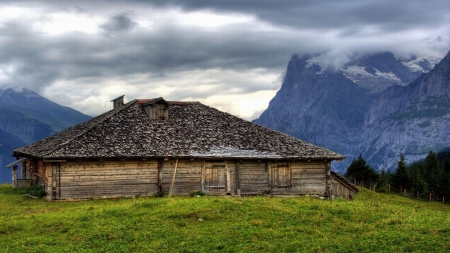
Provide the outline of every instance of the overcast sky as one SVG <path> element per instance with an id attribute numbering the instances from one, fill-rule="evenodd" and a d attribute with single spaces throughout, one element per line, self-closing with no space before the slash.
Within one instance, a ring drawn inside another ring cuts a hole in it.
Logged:
<path id="1" fill-rule="evenodd" d="M 125 99 L 163 97 L 167 100 L 198 101 L 247 119 L 255 119 L 266 107 L 279 88 L 288 62 L 292 54 L 326 52 L 332 62 L 342 63 L 352 51 L 365 52 L 392 51 L 398 56 L 412 54 L 421 56 L 442 58 L 450 48 L 450 0 L 402 0 L 344 0 L 304 1 L 282 0 L 267 1 L 263 0 L 233 0 L 213 1 L 209 0 L 101 1 L 12 1 L 2 0 L 0 4 L 0 87 L 28 88 L 57 103 L 71 107 L 91 116 L 95 116 L 113 107 L 110 103 L 105 106 L 104 102 L 125 94 Z"/>

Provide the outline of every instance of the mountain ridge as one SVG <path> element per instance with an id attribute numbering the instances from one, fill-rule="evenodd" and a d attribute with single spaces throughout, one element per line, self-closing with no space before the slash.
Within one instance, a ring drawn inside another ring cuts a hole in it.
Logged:
<path id="1" fill-rule="evenodd" d="M 5 182 L 11 183 L 11 171 L 3 168 L 9 163 L 15 161 L 11 154 L 14 149 L 44 138 L 63 130 L 73 125 L 89 120 L 91 117 L 68 107 L 62 106 L 47 99 L 30 90 L 25 88 L 20 91 L 16 91 L 10 88 L 5 89 L 0 89 L 0 183 Z"/>
<path id="2" fill-rule="evenodd" d="M 354 57 L 345 64 L 334 69 L 321 67 L 320 60 L 322 56 L 302 55 L 293 55 L 288 64 L 286 74 L 281 87 L 269 104 L 268 108 L 253 122 L 294 136 L 301 139 L 332 150 L 349 157 L 342 163 L 333 163 L 333 168 L 339 172 L 343 172 L 352 159 L 361 153 L 365 156 L 370 152 L 374 154 L 369 158 L 369 162 L 373 162 L 382 169 L 386 169 L 388 165 L 379 161 L 384 159 L 393 164 L 398 154 L 390 153 L 386 145 L 381 145 L 379 141 L 390 143 L 385 136 L 378 141 L 374 138 L 380 135 L 386 130 L 370 125 L 385 118 L 403 116 L 395 114 L 405 103 L 398 94 L 417 80 L 430 78 L 425 74 L 431 67 L 430 61 L 416 58 L 406 59 L 398 59 L 390 52 L 383 52 L 374 54 L 360 55 L 358 59 Z M 386 108 L 378 108 L 379 103 L 386 104 Z M 408 158 L 415 158 L 421 155 L 414 154 Z M 422 126 L 432 123 L 421 122 Z M 436 101 L 427 101 L 433 105 Z"/>

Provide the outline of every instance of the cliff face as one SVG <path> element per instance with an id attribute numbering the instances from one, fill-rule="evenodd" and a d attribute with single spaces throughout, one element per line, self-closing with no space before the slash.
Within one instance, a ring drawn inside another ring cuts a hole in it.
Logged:
<path id="1" fill-rule="evenodd" d="M 429 74 L 422 74 L 430 69 L 430 63 L 423 59 L 415 59 L 403 60 L 396 59 L 392 53 L 385 52 L 379 54 L 360 56 L 355 56 L 353 60 L 337 69 L 321 67 L 320 56 L 305 55 L 301 57 L 294 55 L 290 61 L 287 70 L 282 86 L 270 103 L 268 109 L 254 122 L 291 135 L 304 140 L 340 153 L 348 157 L 345 162 L 333 164 L 335 170 L 343 171 L 353 158 L 360 153 L 372 164 L 380 169 L 393 165 L 400 152 L 407 151 L 414 157 L 420 157 L 428 152 L 421 149 L 413 154 L 408 150 L 400 148 L 410 146 L 411 140 L 398 133 L 405 129 L 414 130 L 403 126 L 411 124 L 415 125 L 414 131 L 422 131 L 427 123 L 432 127 L 434 123 L 424 121 L 420 124 L 407 121 L 404 114 L 410 106 L 420 107 L 423 113 L 429 114 L 425 107 L 437 114 L 446 108 L 437 107 L 434 103 L 443 103 L 444 98 L 439 98 L 444 91 L 445 81 L 436 82 L 439 78 L 428 78 Z M 435 140 L 431 138 L 421 140 L 432 146 L 437 149 Z M 414 102 L 417 95 L 423 93 L 421 103 Z M 428 84 L 419 85 L 414 83 L 427 79 Z M 428 87 L 431 82 L 436 88 Z M 416 82 L 408 84 L 419 77 Z M 432 72 L 437 72 L 438 66 Z M 394 127 L 387 129 L 387 125 Z"/>
<path id="2" fill-rule="evenodd" d="M 361 148 L 363 154 L 377 166 L 388 169 L 400 152 L 404 153 L 407 160 L 412 161 L 422 158 L 431 150 L 438 151 L 450 145 L 450 51 L 431 71 L 421 76 L 406 87 L 392 87 L 385 90 L 373 101 L 365 118 L 363 142 Z"/>

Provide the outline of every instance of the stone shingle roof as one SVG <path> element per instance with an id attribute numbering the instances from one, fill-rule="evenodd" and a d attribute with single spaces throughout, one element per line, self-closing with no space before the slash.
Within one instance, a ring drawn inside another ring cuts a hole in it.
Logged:
<path id="1" fill-rule="evenodd" d="M 28 156 L 49 159 L 106 158 L 144 158 L 179 157 L 194 158 L 287 159 L 310 160 L 342 160 L 343 156 L 328 150 L 300 140 L 288 135 L 275 131 L 266 128 L 212 108 L 197 102 L 169 102 L 169 119 L 161 121 L 149 119 L 142 105 L 151 100 L 133 100 L 120 109 L 109 111 L 84 123 L 69 128 L 57 134 L 15 150 L 13 156 Z"/>

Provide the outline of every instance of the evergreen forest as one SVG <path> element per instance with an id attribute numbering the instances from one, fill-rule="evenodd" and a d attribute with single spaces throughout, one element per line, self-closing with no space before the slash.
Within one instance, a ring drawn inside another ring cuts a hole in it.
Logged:
<path id="1" fill-rule="evenodd" d="M 437 153 L 430 151 L 424 159 L 408 164 L 406 162 L 403 154 L 400 155 L 395 168 L 390 170 L 378 172 L 363 158 L 361 154 L 355 159 L 351 163 L 347 169 L 345 176 L 348 180 L 357 185 L 365 187 L 378 192 L 389 192 L 400 193 L 404 195 L 409 196 L 428 199 L 432 201 L 438 201 L 447 202 L 450 198 L 450 147 Z"/>

